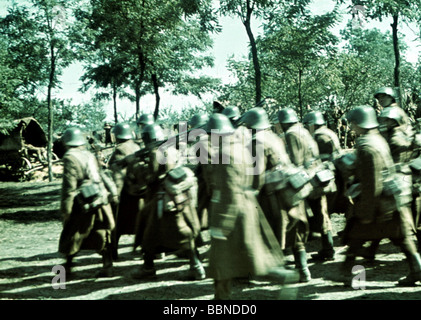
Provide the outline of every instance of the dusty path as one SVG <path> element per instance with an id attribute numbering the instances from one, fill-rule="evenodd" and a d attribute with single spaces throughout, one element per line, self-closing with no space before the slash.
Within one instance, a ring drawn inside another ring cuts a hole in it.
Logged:
<path id="1" fill-rule="evenodd" d="M 0 299 L 37 300 L 55 299 L 100 300 L 213 300 L 213 283 L 211 279 L 194 282 L 184 281 L 183 278 L 188 268 L 187 261 L 174 255 L 168 255 L 164 259 L 157 261 L 158 279 L 154 281 L 139 281 L 131 278 L 130 274 L 141 262 L 139 252 L 133 253 L 131 245 L 133 240 L 133 236 L 123 236 L 120 242 L 120 259 L 115 264 L 115 277 L 106 279 L 97 279 L 92 277 L 101 265 L 101 257 L 94 252 L 83 252 L 76 257 L 75 277 L 66 280 L 65 289 L 54 289 L 52 281 L 56 275 L 52 270 L 54 266 L 62 264 L 63 260 L 57 253 L 58 240 L 61 230 L 61 222 L 58 213 L 61 180 L 56 180 L 50 183 L 41 181 L 16 183 L 8 182 L 0 182 Z M 345 300 L 349 299 L 398 300 L 421 299 L 421 285 L 409 288 L 396 287 L 396 281 L 408 272 L 407 266 L 403 260 L 404 256 L 386 240 L 382 242 L 376 262 L 368 264 L 363 260 L 357 262 L 366 270 L 366 282 L 358 284 L 365 287 L 358 289 L 344 287 L 337 279 L 340 263 L 344 258 L 343 254 L 345 249 L 336 235 L 343 227 L 343 215 L 332 215 L 337 255 L 336 261 L 321 264 L 309 263 L 313 279 L 309 284 L 294 284 L 286 290 L 281 291 L 279 286 L 271 282 L 254 279 L 234 282 L 233 299 L 244 300 L 271 300 L 280 299 L 315 300 Z M 316 240 L 309 242 L 307 250 L 309 255 L 317 251 L 320 243 Z M 199 250 L 206 266 L 208 243 Z"/>

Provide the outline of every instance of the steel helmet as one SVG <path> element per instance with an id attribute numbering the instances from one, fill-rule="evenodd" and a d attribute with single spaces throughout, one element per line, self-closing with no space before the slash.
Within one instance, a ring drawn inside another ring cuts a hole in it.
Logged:
<path id="1" fill-rule="evenodd" d="M 223 109 L 222 114 L 226 115 L 228 118 L 234 121 L 238 120 L 240 118 L 241 114 L 239 108 L 236 106 L 229 106 Z"/>
<path id="2" fill-rule="evenodd" d="M 128 123 L 119 123 L 114 127 L 113 132 L 116 138 L 122 140 L 126 140 L 133 139 L 132 129 Z"/>
<path id="3" fill-rule="evenodd" d="M 375 111 L 373 107 L 366 105 L 362 105 L 364 106 L 360 106 L 356 107 L 348 113 L 347 118 L 349 122 L 353 122 L 360 127 L 364 129 L 371 129 L 375 128 L 379 126 L 379 124 L 377 120 L 377 116 Z"/>
<path id="4" fill-rule="evenodd" d="M 146 125 L 153 124 L 155 122 L 154 117 L 152 114 L 142 114 L 139 118 L 137 122 L 138 125 Z"/>
<path id="5" fill-rule="evenodd" d="M 381 87 L 375 92 L 374 96 L 377 100 L 378 95 L 383 94 L 385 94 L 391 96 L 395 101 L 395 102 L 397 101 L 399 97 L 397 92 L 394 88 L 390 87 Z"/>
<path id="6" fill-rule="evenodd" d="M 325 125 L 326 123 L 326 122 L 322 113 L 323 112 L 317 111 L 312 111 L 304 116 L 303 121 L 304 124 L 313 125 Z"/>
<path id="7" fill-rule="evenodd" d="M 241 117 L 240 122 L 244 124 L 249 128 L 253 129 L 262 130 L 269 128 L 271 125 L 269 121 L 268 115 L 264 109 L 260 107 L 256 107 L 249 110 Z"/>
<path id="8" fill-rule="evenodd" d="M 159 141 L 164 141 L 165 139 L 165 135 L 163 129 L 156 123 L 152 123 L 154 124 L 149 124 L 144 127 L 141 134 L 142 138 L 142 139 L 146 145 L 147 145 L 152 142 Z"/>
<path id="9" fill-rule="evenodd" d="M 226 134 L 230 134 L 234 133 L 235 130 L 231 122 L 227 116 L 221 113 L 215 113 L 210 116 L 205 129 L 207 133 Z"/>
<path id="10" fill-rule="evenodd" d="M 387 119 L 392 119 L 396 121 L 398 125 L 403 125 L 404 123 L 404 121 L 402 113 L 400 108 L 393 106 L 391 106 L 383 109 L 379 116 L 379 120 L 386 118 Z"/>
<path id="11" fill-rule="evenodd" d="M 191 128 L 194 129 L 201 128 L 206 125 L 207 122 L 209 118 L 209 115 L 207 114 L 195 114 L 190 120 L 188 123 Z"/>
<path id="12" fill-rule="evenodd" d="M 281 124 L 297 123 L 299 121 L 296 113 L 293 109 L 289 108 L 283 108 L 285 109 L 281 109 L 278 113 L 278 119 Z"/>
<path id="13" fill-rule="evenodd" d="M 72 127 L 72 128 L 65 129 L 67 130 L 63 133 L 62 139 L 63 143 L 67 146 L 74 147 L 85 145 L 87 142 L 86 138 L 83 133 L 81 129 L 76 127 Z"/>

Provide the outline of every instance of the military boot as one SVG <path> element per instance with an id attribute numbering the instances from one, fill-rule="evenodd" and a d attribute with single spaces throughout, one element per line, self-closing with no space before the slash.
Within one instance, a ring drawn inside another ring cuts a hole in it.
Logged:
<path id="1" fill-rule="evenodd" d="M 296 267 L 296 269 L 298 269 L 300 277 L 300 282 L 309 282 L 311 279 L 311 274 L 307 264 L 307 255 L 306 251 L 304 249 L 300 250 L 294 250 L 294 256 Z"/>
<path id="2" fill-rule="evenodd" d="M 321 239 L 322 245 L 322 249 L 318 252 L 312 255 L 312 259 L 318 261 L 333 261 L 335 253 L 334 248 L 333 239 L 331 231 L 327 231 L 329 232 L 326 234 L 322 234 Z"/>
<path id="3" fill-rule="evenodd" d="M 409 275 L 399 280 L 398 283 L 399 286 L 414 286 L 417 281 L 421 281 L 421 261 L 420 254 L 418 253 L 405 253 L 409 265 L 410 271 Z"/>
<path id="4" fill-rule="evenodd" d="M 342 282 L 346 287 L 350 287 L 352 286 L 353 274 L 352 270 L 355 264 L 356 256 L 354 253 L 347 252 L 345 260 L 342 264 L 340 268 L 341 272 L 341 277 L 340 282 Z"/>
<path id="5" fill-rule="evenodd" d="M 67 277 L 69 274 L 70 276 L 72 272 L 73 262 L 74 255 L 70 255 L 66 257 L 66 261 L 64 265 L 65 270 Z"/>
<path id="6" fill-rule="evenodd" d="M 103 266 L 102 269 L 97 272 L 96 276 L 97 278 L 104 277 L 112 277 L 113 275 L 113 261 L 112 257 L 113 253 L 112 246 L 108 246 L 107 248 L 103 250 L 102 255 Z"/>
<path id="7" fill-rule="evenodd" d="M 136 279 L 147 279 L 156 278 L 156 271 L 154 263 L 154 259 L 155 255 L 154 253 L 144 252 L 144 262 L 142 266 L 132 274 L 132 277 Z"/>
<path id="8" fill-rule="evenodd" d="M 202 263 L 199 258 L 198 252 L 196 250 L 192 250 L 189 252 L 190 258 L 189 256 L 190 263 L 190 267 L 189 271 L 188 278 L 192 280 L 202 280 L 206 278 L 206 275 L 205 270 Z"/>
<path id="9" fill-rule="evenodd" d="M 231 298 L 231 279 L 228 279 L 224 280 L 214 280 L 214 287 L 215 291 L 214 300 L 230 300 Z"/>

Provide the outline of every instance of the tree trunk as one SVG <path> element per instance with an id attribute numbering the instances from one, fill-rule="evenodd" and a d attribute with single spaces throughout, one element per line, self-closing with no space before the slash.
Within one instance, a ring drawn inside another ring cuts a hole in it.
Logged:
<path id="1" fill-rule="evenodd" d="M 152 77 L 152 79 L 154 90 L 156 101 L 155 109 L 154 112 L 154 116 L 155 120 L 157 119 L 159 112 L 160 99 L 159 90 L 158 80 L 156 74 L 153 74 Z"/>
<path id="2" fill-rule="evenodd" d="M 135 115 L 136 123 L 140 116 L 140 86 L 136 80 L 134 91 L 135 91 L 135 97 L 136 111 Z"/>
<path id="3" fill-rule="evenodd" d="M 114 112 L 115 124 L 119 123 L 118 122 L 117 107 L 117 88 L 115 83 L 113 83 L 113 104 Z"/>
<path id="4" fill-rule="evenodd" d="M 303 115 L 302 96 L 302 72 L 303 72 L 300 68 L 298 76 L 298 90 L 299 108 L 300 118 L 302 121 Z"/>
<path id="5" fill-rule="evenodd" d="M 47 92 L 48 117 L 48 139 L 47 152 L 48 174 L 49 182 L 53 182 L 52 154 L 53 144 L 53 119 L 54 117 L 52 101 L 52 89 L 54 85 L 54 77 L 56 66 L 55 60 L 56 58 L 54 52 L 54 48 L 52 45 L 50 48 L 51 55 L 50 68 L 49 80 Z"/>
<path id="6" fill-rule="evenodd" d="M 136 77 L 135 89 L 136 103 L 136 122 L 140 116 L 140 100 L 141 96 L 140 92 L 140 88 L 143 81 L 146 68 L 146 64 L 145 59 L 143 52 L 140 47 L 139 49 L 138 47 L 139 52 L 138 55 L 138 62 L 140 67 L 139 78 Z"/>
<path id="7" fill-rule="evenodd" d="M 393 45 L 394 49 L 395 60 L 394 77 L 394 85 L 397 90 L 398 90 L 399 96 L 399 103 L 402 103 L 400 85 L 400 54 L 398 38 L 398 19 L 399 17 L 397 13 L 393 15 L 393 23 L 391 24 L 392 28 Z"/>
<path id="8" fill-rule="evenodd" d="M 243 22 L 250 42 L 251 51 L 253 63 L 255 74 L 255 88 L 256 92 L 255 99 L 255 104 L 258 104 L 262 100 L 261 77 L 261 71 L 258 57 L 258 53 L 256 44 L 255 39 L 253 33 L 251 29 L 251 18 L 253 9 L 250 6 L 249 0 L 247 2 L 247 11 L 246 18 Z"/>

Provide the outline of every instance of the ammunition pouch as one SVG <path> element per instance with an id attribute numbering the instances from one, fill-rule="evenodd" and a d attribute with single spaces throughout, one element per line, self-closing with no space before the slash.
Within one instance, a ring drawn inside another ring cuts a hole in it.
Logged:
<path id="1" fill-rule="evenodd" d="M 310 199 L 317 199 L 327 194 L 337 192 L 337 187 L 335 181 L 335 168 L 332 162 L 327 161 L 322 163 L 318 166 L 312 169 L 309 174 L 311 177 L 312 191 L 309 196 Z"/>
<path id="2" fill-rule="evenodd" d="M 100 184 L 89 180 L 85 180 L 79 188 L 76 198 L 78 202 L 83 213 L 91 212 L 98 209 L 103 206 L 108 204 L 108 194 Z"/>
<path id="3" fill-rule="evenodd" d="M 194 174 L 192 170 L 186 167 L 178 167 L 169 171 L 163 182 L 164 193 L 163 198 L 164 212 L 179 212 L 184 210 L 185 206 L 190 205 L 194 208 L 196 208 L 197 202 L 197 192 L 198 188 L 197 183 L 197 179 Z"/>
<path id="4" fill-rule="evenodd" d="M 406 175 L 402 173 L 397 172 L 384 178 L 383 183 L 383 190 L 380 198 L 379 211 L 380 216 L 385 215 L 390 215 L 394 212 L 399 210 L 401 207 L 410 205 L 412 201 L 412 179 L 410 175 Z"/>
<path id="5" fill-rule="evenodd" d="M 265 192 L 269 195 L 276 192 L 287 209 L 295 207 L 302 201 L 308 197 L 312 190 L 312 185 L 310 181 L 310 178 L 305 170 L 301 168 L 277 166 L 273 170 L 265 172 Z"/>
<path id="6" fill-rule="evenodd" d="M 356 155 L 354 151 L 348 151 L 350 152 L 345 152 L 341 155 L 338 156 L 333 162 L 336 169 L 339 173 L 344 179 L 345 182 L 349 177 L 354 176 Z"/>

